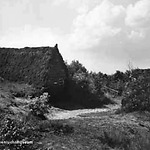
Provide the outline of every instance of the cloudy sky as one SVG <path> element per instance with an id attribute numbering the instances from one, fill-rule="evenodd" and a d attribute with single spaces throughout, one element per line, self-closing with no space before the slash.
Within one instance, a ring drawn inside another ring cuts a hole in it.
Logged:
<path id="1" fill-rule="evenodd" d="M 150 67 L 150 0 L 0 0 L 0 47 L 13 47 L 36 46 L 54 46 L 57 42 L 63 58 L 69 62 L 72 60 L 79 60 L 87 69 L 98 72 L 99 71 L 110 74 L 115 72 L 117 70 L 125 71 L 128 67 L 129 61 L 134 67 L 145 68 Z"/>

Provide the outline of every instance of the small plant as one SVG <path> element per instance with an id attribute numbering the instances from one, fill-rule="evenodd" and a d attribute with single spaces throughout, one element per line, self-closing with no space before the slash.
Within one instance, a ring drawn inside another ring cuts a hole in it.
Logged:
<path id="1" fill-rule="evenodd" d="M 67 124 L 55 123 L 54 122 L 51 126 L 53 129 L 55 134 L 60 135 L 64 135 L 69 134 L 74 132 L 74 131 L 73 127 Z"/>
<path id="2" fill-rule="evenodd" d="M 57 135 L 65 135 L 70 134 L 74 132 L 74 129 L 71 125 L 67 124 L 57 121 L 44 120 L 41 122 L 40 123 L 38 127 L 38 130 L 41 132 L 49 132 L 53 133 Z"/>
<path id="3" fill-rule="evenodd" d="M 21 122 L 17 120 L 9 118 L 5 117 L 7 118 L 4 118 L 0 125 L 0 141 L 1 141 L 0 145 L 0 149 L 3 149 L 7 147 L 8 149 L 10 148 L 12 150 L 23 150 L 27 149 L 31 150 L 32 149 L 34 136 L 33 132 L 31 132 L 32 129 L 28 126 L 26 126 Z M 30 144 L 27 144 L 27 142 L 30 142 Z"/>
<path id="4" fill-rule="evenodd" d="M 103 134 L 100 136 L 96 138 L 100 140 L 102 144 L 107 145 L 113 149 L 117 149 L 116 148 L 120 150 L 120 149 L 122 150 L 126 150 L 130 149 L 130 141 L 131 143 L 130 137 L 131 139 L 130 135 L 127 135 L 126 132 L 116 128 L 112 127 L 111 127 L 107 129 L 104 129 Z"/>
<path id="5" fill-rule="evenodd" d="M 48 113 L 48 110 L 50 106 L 48 103 L 49 96 L 48 93 L 42 93 L 44 94 L 39 97 L 34 98 L 30 104 L 29 103 L 29 108 L 32 114 L 35 116 L 39 117 L 43 120 L 47 119 L 46 118 L 44 114 Z"/>

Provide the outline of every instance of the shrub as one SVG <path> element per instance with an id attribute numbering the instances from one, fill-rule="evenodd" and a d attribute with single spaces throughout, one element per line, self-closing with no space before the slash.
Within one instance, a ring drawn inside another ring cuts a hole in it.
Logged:
<path id="1" fill-rule="evenodd" d="M 122 106 L 123 110 L 128 111 L 126 112 L 137 111 L 141 111 L 145 110 L 150 111 L 150 77 L 143 75 L 144 76 L 140 76 L 136 78 L 129 83 L 128 84 L 128 88 L 127 86 L 126 90 L 124 94 L 124 97 L 122 101 Z"/>
<path id="2" fill-rule="evenodd" d="M 81 106 L 81 108 L 90 108 L 101 107 L 102 105 L 110 102 L 110 100 L 104 96 L 104 94 L 101 89 L 101 79 L 97 77 L 101 74 L 98 75 L 95 73 L 90 72 L 90 74 L 87 70 L 79 61 L 71 61 L 73 62 L 69 65 L 67 65 L 68 69 L 69 77 L 69 84 L 68 92 L 70 97 L 70 101 L 78 106 Z"/>
<path id="3" fill-rule="evenodd" d="M 116 132 L 118 131 L 114 131 L 116 130 L 115 128 L 113 132 L 113 130 L 109 131 L 109 133 L 105 131 L 104 132 L 102 137 L 98 137 L 98 138 L 101 142 L 101 143 L 105 144 L 114 149 L 114 148 L 118 147 L 120 150 L 120 148 L 124 150 L 130 149 L 129 148 L 130 142 L 130 138 L 125 135 L 126 134 L 120 131 Z"/>
<path id="4" fill-rule="evenodd" d="M 15 82 L 6 81 L 2 83 L 1 82 L 2 90 L 3 88 L 5 92 L 6 91 L 12 95 L 16 97 L 25 97 L 27 98 L 30 94 L 30 96 L 35 97 L 35 95 L 36 95 L 40 94 L 40 90 L 37 88 L 33 87 L 33 85 L 31 85 L 23 83 Z"/>
<path id="5" fill-rule="evenodd" d="M 71 126 L 67 124 L 57 123 L 59 122 L 55 123 L 52 123 L 51 126 L 53 128 L 54 132 L 54 134 L 59 135 L 63 135 L 70 134 L 74 132 L 74 128 Z"/>
<path id="6" fill-rule="evenodd" d="M 44 94 L 39 97 L 34 98 L 30 104 L 29 103 L 29 108 L 31 112 L 33 115 L 38 117 L 44 120 L 45 119 L 46 119 L 45 115 L 43 114 L 48 113 L 48 110 L 50 106 L 48 103 L 49 97 L 48 93 L 42 93 Z"/>
<path id="7" fill-rule="evenodd" d="M 33 134 L 32 127 L 24 125 L 22 122 L 14 119 L 8 118 L 10 117 L 5 117 L 2 122 L 1 120 L 0 127 L 0 141 L 1 141 L 0 145 L 0 149 L 4 149 L 7 148 L 13 150 L 23 150 L 27 149 L 31 150 L 35 149 L 33 147 L 33 140 L 35 140 L 35 134 Z M 30 142 L 30 144 L 24 143 L 26 142 Z"/>

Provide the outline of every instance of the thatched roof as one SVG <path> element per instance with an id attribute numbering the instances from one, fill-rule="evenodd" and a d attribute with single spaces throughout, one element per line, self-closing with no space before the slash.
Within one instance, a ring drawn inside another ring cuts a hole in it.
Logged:
<path id="1" fill-rule="evenodd" d="M 66 80 L 67 76 L 67 70 L 62 57 L 56 45 L 55 47 L 27 47 L 19 49 L 17 48 L 0 48 L 0 77 L 1 77 L 10 81 L 27 83 L 42 87 L 47 88 L 55 87 L 64 85 L 64 81 Z"/>

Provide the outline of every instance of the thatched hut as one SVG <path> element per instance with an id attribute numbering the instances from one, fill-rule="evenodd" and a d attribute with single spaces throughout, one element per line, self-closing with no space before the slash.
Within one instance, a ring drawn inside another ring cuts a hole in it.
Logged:
<path id="1" fill-rule="evenodd" d="M 21 82 L 31 84 L 37 87 L 40 87 L 50 91 L 52 93 L 58 93 L 56 92 L 62 90 L 65 85 L 65 82 L 67 78 L 67 69 L 65 65 L 62 57 L 58 50 L 57 45 L 57 43 L 55 47 L 28 47 L 17 49 L 19 48 L 0 48 L 0 77 L 1 77 L 7 80 L 15 82 Z"/>

